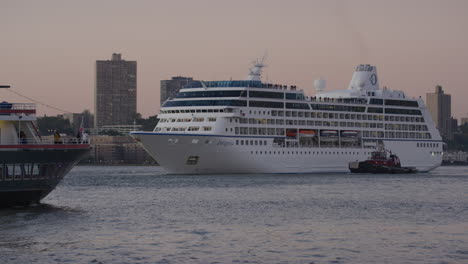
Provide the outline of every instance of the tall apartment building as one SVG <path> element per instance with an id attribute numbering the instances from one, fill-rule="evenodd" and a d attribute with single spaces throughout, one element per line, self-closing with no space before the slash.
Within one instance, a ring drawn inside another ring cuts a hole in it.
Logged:
<path id="1" fill-rule="evenodd" d="M 174 98 L 181 88 L 187 84 L 193 81 L 193 78 L 189 77 L 184 77 L 178 76 L 176 77 L 172 77 L 172 79 L 170 80 L 161 80 L 160 83 L 160 105 L 162 106 L 165 101 L 169 98 Z"/>
<path id="2" fill-rule="evenodd" d="M 113 53 L 111 60 L 100 60 L 96 61 L 96 73 L 95 96 L 95 116 L 94 121 L 95 127 L 118 125 L 129 125 L 133 124 L 137 108 L 137 61 L 128 61 L 122 60 L 121 54 Z"/>
<path id="3" fill-rule="evenodd" d="M 451 96 L 448 94 L 445 95 L 441 85 L 436 85 L 434 93 L 426 93 L 426 100 L 427 106 L 435 123 L 437 128 L 441 134 L 445 139 L 452 139 L 451 109 Z"/>

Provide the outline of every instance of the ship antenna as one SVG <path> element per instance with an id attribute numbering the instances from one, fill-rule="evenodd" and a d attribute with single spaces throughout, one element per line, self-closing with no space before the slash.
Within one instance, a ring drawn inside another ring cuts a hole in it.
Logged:
<path id="1" fill-rule="evenodd" d="M 266 65 L 264 63 L 266 59 L 267 53 L 265 52 L 264 56 L 260 59 L 255 60 L 253 63 L 253 67 L 249 69 L 248 80 L 257 81 L 261 81 L 261 78 L 262 68 L 266 67 Z"/>

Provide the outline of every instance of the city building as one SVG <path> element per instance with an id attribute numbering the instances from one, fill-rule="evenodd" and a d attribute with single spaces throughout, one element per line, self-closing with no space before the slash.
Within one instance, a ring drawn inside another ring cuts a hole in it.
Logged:
<path id="1" fill-rule="evenodd" d="M 161 80 L 160 83 L 160 105 L 162 106 L 165 101 L 169 98 L 174 98 L 182 87 L 193 81 L 193 78 L 189 77 L 186 77 L 179 76 L 175 77 L 171 77 L 173 78 L 170 80 Z"/>
<path id="2" fill-rule="evenodd" d="M 95 105 L 95 117 L 94 121 L 95 127 L 119 125 L 129 125 L 133 124 L 136 115 L 137 97 L 137 62 L 123 60 L 121 54 L 114 53 L 111 60 L 100 60 L 96 61 Z"/>
<path id="3" fill-rule="evenodd" d="M 94 126 L 94 118 L 92 114 L 88 111 L 86 110 L 82 113 L 67 113 L 63 114 L 63 117 L 68 120 L 69 120 L 70 124 L 76 133 L 81 127 L 81 126 L 86 129 L 93 128 Z"/>
<path id="4" fill-rule="evenodd" d="M 465 118 L 461 118 L 461 123 L 460 121 L 461 124 L 460 125 L 462 126 L 466 124 L 468 124 L 468 117 L 463 117 Z"/>
<path id="5" fill-rule="evenodd" d="M 451 97 L 449 94 L 445 94 L 441 85 L 436 85 L 434 93 L 426 93 L 426 100 L 427 106 L 431 115 L 431 116 L 435 123 L 437 128 L 444 139 L 452 139 L 452 133 L 451 129 L 452 125 L 451 117 Z"/>
<path id="6" fill-rule="evenodd" d="M 457 164 L 461 165 L 468 164 L 468 154 L 467 152 L 459 151 L 450 151 L 448 152 L 444 152 L 443 157 L 443 163 L 446 165 Z"/>

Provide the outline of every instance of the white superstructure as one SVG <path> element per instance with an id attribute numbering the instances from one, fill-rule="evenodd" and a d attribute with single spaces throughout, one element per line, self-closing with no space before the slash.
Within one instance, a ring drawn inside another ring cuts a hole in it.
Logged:
<path id="1" fill-rule="evenodd" d="M 137 140 L 159 164 L 172 173 L 190 174 L 205 173 L 303 173 L 326 172 L 348 172 L 348 162 L 366 159 L 379 143 L 400 157 L 402 166 L 415 168 L 420 171 L 429 171 L 439 166 L 442 160 L 442 140 L 422 99 L 407 98 L 403 92 L 380 88 L 375 65 L 358 65 L 347 90 L 325 91 L 325 80 L 315 81 L 317 96 L 308 97 L 295 86 L 264 83 L 260 80 L 263 63 L 257 61 L 249 73 L 248 80 L 234 81 L 194 81 L 181 90 L 176 97 L 165 102 L 159 115 L 160 121 L 152 132 L 132 132 L 131 136 Z"/>

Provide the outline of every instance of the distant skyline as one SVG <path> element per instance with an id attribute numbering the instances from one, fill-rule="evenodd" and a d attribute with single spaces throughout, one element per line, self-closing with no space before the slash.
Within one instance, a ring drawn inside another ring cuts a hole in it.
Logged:
<path id="1" fill-rule="evenodd" d="M 411 96 L 425 97 L 438 84 L 443 86 L 445 93 L 452 95 L 452 113 L 457 119 L 468 115 L 468 108 L 464 102 L 468 96 L 468 1 L 462 0 L 352 0 L 294 0 L 288 1 L 256 0 L 139 1 L 106 0 L 98 1 L 50 1 L 0 0 L 0 30 L 2 37 L 0 48 L 0 84 L 12 85 L 13 90 L 50 105 L 72 112 L 80 112 L 86 108 L 94 112 L 95 60 L 107 60 L 112 53 L 122 53 L 123 59 L 138 61 L 138 111 L 144 116 L 155 115 L 159 110 L 159 81 L 176 76 L 187 76 L 203 80 L 245 79 L 251 62 L 268 51 L 267 65 L 263 77 L 271 82 L 298 86 L 309 95 L 314 95 L 313 81 L 320 77 L 327 79 L 327 89 L 346 89 L 355 66 L 362 63 L 376 65 L 381 86 L 404 91 Z M 0 88 L 0 100 L 23 102 L 28 101 Z M 61 112 L 38 105 L 39 115 L 55 115 Z"/>

